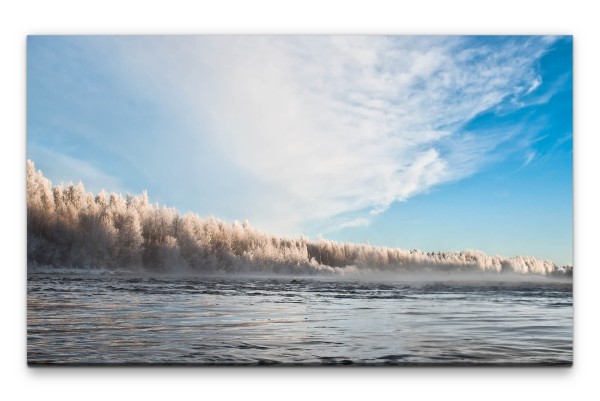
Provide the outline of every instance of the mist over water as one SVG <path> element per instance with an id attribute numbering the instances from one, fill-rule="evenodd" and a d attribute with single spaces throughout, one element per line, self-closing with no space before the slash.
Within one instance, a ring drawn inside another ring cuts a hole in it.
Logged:
<path id="1" fill-rule="evenodd" d="M 28 363 L 33 364 L 211 364 L 396 365 L 527 365 L 550 364 L 567 365 L 572 363 L 572 283 L 550 282 L 403 281 L 393 280 L 378 281 L 315 277 L 182 277 L 119 275 L 29 274 L 28 279 Z"/>

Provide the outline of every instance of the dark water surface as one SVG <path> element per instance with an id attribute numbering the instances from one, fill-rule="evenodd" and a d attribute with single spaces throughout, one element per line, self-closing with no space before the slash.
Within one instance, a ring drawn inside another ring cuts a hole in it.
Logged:
<path id="1" fill-rule="evenodd" d="M 177 278 L 98 275 L 71 275 L 29 274 L 28 279 L 27 319 L 28 323 L 28 363 L 33 364 L 185 364 L 221 365 L 234 364 L 302 364 L 311 365 L 346 364 L 379 365 L 507 365 L 572 364 L 572 283 L 545 282 L 524 283 L 353 281 L 324 278 Z"/>

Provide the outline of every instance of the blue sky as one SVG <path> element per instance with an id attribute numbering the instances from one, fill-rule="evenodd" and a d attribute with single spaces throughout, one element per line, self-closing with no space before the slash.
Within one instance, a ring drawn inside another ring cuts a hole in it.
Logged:
<path id="1" fill-rule="evenodd" d="M 138 193 L 146 189 L 154 201 L 205 216 L 212 215 L 229 221 L 248 219 L 254 226 L 275 234 L 317 237 L 431 251 L 473 249 L 506 256 L 527 255 L 550 259 L 560 264 L 572 264 L 572 37 L 487 37 L 273 36 L 67 37 L 33 36 L 28 38 L 27 63 L 27 155 L 55 183 L 81 180 L 88 190 Z"/>

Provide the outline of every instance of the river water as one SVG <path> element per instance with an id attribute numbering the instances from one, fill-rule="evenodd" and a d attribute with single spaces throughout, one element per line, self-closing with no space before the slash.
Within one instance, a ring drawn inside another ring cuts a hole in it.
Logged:
<path id="1" fill-rule="evenodd" d="M 327 278 L 153 277 L 122 275 L 29 274 L 27 292 L 27 356 L 29 364 L 95 365 L 99 364 L 134 365 L 158 364 L 191 365 L 467 365 L 569 365 L 573 362 L 572 282 L 498 282 L 458 281 L 436 282 L 390 280 L 354 280 Z"/>

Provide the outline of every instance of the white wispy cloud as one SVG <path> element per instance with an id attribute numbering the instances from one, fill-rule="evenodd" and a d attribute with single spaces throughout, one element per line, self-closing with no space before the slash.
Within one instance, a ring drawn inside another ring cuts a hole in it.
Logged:
<path id="1" fill-rule="evenodd" d="M 54 185 L 65 185 L 71 183 L 76 184 L 80 182 L 84 184 L 87 190 L 97 193 L 104 189 L 111 192 L 124 193 L 120 179 L 107 174 L 97 167 L 86 161 L 57 152 L 36 144 L 29 144 L 29 157 L 36 161 L 36 168 L 40 169 L 50 176 L 55 177 Z"/>
<path id="2" fill-rule="evenodd" d="M 132 38 L 120 41 L 122 58 L 141 87 L 161 94 L 169 108 L 180 110 L 182 118 L 202 126 L 202 130 L 189 128 L 189 135 L 202 136 L 220 151 L 221 155 L 266 188 L 273 189 L 251 199 L 261 206 L 248 216 L 259 226 L 277 233 L 298 233 L 310 223 L 330 219 L 337 221 L 340 228 L 368 224 L 370 215 L 385 211 L 393 202 L 407 199 L 439 184 L 460 179 L 477 171 L 498 145 L 515 135 L 511 130 L 478 137 L 462 131 L 463 126 L 477 115 L 510 99 L 516 99 L 534 91 L 542 83 L 535 64 L 552 43 L 552 39 L 539 37 L 474 39 L 455 37 L 311 36 L 217 36 L 213 37 L 168 37 L 150 40 Z M 332 219 L 344 215 L 352 215 L 346 219 Z"/>
<path id="3" fill-rule="evenodd" d="M 536 152 L 534 151 L 530 151 L 528 152 L 527 153 L 525 159 L 523 163 L 523 166 L 527 166 L 528 165 L 534 160 L 536 156 Z"/>

